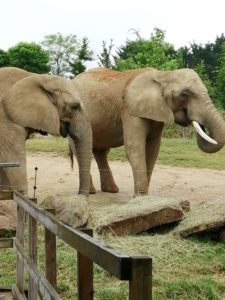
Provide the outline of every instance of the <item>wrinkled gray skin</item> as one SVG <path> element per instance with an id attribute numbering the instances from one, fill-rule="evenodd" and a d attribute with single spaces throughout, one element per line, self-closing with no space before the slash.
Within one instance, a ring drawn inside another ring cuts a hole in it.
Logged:
<path id="1" fill-rule="evenodd" d="M 0 189 L 17 189 L 26 194 L 28 189 L 27 185 L 26 162 L 25 142 L 31 133 L 36 132 L 43 134 L 49 133 L 56 136 L 60 134 L 64 137 L 68 136 L 71 142 L 76 150 L 79 167 L 80 179 L 79 193 L 88 195 L 90 186 L 90 170 L 92 150 L 92 135 L 91 126 L 89 120 L 81 102 L 79 95 L 71 82 L 58 76 L 33 74 L 17 68 L 0 68 L 0 162 L 20 161 L 20 168 L 8 168 L 0 169 Z"/>
<path id="2" fill-rule="evenodd" d="M 93 135 L 93 152 L 99 168 L 102 192 L 118 192 L 118 188 L 115 183 L 107 159 L 107 154 L 110 148 L 124 145 L 127 157 L 131 165 L 134 178 L 134 195 L 147 194 L 152 173 L 159 150 L 162 130 L 165 123 L 175 122 L 183 126 L 189 126 L 192 121 L 196 121 L 208 132 L 210 137 L 217 141 L 217 145 L 209 143 L 197 134 L 197 142 L 200 149 L 205 152 L 212 153 L 221 149 L 225 143 L 225 123 L 213 104 L 204 85 L 196 72 L 190 69 L 183 69 L 165 72 L 150 68 L 121 72 L 114 71 L 102 68 L 97 68 L 81 74 L 73 80 L 74 85 L 79 92 L 92 125 Z M 95 193 L 95 188 L 91 184 L 91 192 Z"/>

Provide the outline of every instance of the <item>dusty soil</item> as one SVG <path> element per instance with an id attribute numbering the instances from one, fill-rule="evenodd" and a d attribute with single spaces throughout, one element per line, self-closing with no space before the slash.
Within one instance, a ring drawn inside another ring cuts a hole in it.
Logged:
<path id="1" fill-rule="evenodd" d="M 153 196 L 166 197 L 173 197 L 190 200 L 192 205 L 198 204 L 205 201 L 212 201 L 225 198 L 225 171 L 216 171 L 205 169 L 189 169 L 166 166 L 156 165 L 153 174 L 149 194 Z M 29 190 L 29 196 L 33 196 L 34 175 L 35 173 L 34 168 L 38 166 L 36 196 L 41 200 L 51 195 L 56 198 L 60 198 L 71 195 L 77 192 L 78 188 L 78 169 L 76 164 L 72 172 L 69 159 L 50 154 L 37 153 L 39 154 L 28 154 L 27 159 Z M 92 172 L 93 180 L 98 193 L 89 196 L 92 203 L 96 203 L 104 205 L 108 203 L 123 203 L 129 200 L 133 195 L 133 180 L 131 168 L 128 162 L 109 162 L 114 175 L 115 180 L 120 190 L 117 194 L 104 193 L 100 191 L 100 187 L 98 170 L 94 160 L 92 166 Z"/>

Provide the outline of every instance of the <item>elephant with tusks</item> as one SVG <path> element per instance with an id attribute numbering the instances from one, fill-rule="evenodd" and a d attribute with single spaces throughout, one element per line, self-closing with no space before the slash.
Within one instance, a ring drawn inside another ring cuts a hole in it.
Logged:
<path id="1" fill-rule="evenodd" d="M 200 149 L 207 153 L 212 153 L 221 149 L 225 143 L 225 122 L 215 107 L 204 84 L 196 72 L 191 69 L 180 69 L 172 71 L 162 71 L 152 68 L 145 68 L 122 72 L 112 70 L 104 68 L 97 68 L 81 74 L 72 80 L 74 86 L 79 93 L 82 99 L 92 125 L 93 135 L 93 153 L 99 168 L 102 192 L 119 192 L 114 180 L 106 158 L 110 148 L 118 147 L 124 144 L 125 151 L 132 168 L 134 180 L 134 195 L 147 195 L 152 172 L 159 152 L 161 136 L 164 124 L 175 122 L 185 127 L 192 124 L 197 132 L 197 142 Z M 94 193 L 95 189 L 92 183 L 90 192 Z"/>

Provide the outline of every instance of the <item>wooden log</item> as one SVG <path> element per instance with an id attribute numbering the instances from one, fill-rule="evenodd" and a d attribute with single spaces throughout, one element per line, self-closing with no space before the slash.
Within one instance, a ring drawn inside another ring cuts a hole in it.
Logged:
<path id="1" fill-rule="evenodd" d="M 96 229 L 98 233 L 103 234 L 103 233 L 112 232 L 119 235 L 130 233 L 137 233 L 148 230 L 152 228 L 182 220 L 184 218 L 185 212 L 190 209 L 190 203 L 187 201 L 182 201 L 174 199 L 155 199 L 145 196 L 147 197 L 138 197 L 131 200 L 127 203 L 114 209 L 112 207 L 112 213 L 100 220 L 99 224 Z"/>
<path id="2" fill-rule="evenodd" d="M 37 264 L 37 223 L 36 219 L 29 215 L 29 220 L 28 224 L 29 224 L 28 230 L 29 234 L 29 256 L 34 263 Z M 37 300 L 38 292 L 38 287 L 31 275 L 29 273 L 29 288 L 28 299 L 31 300 Z M 37 203 L 37 199 L 35 198 L 31 199 L 29 199 L 35 203 Z"/>
<path id="3" fill-rule="evenodd" d="M 23 248 L 24 244 L 24 226 L 25 212 L 23 208 L 18 205 L 17 208 L 17 224 L 16 239 L 22 246 Z M 24 263 L 20 255 L 17 250 L 16 275 L 16 284 L 18 289 L 21 294 L 23 294 L 24 288 Z"/>
<path id="4" fill-rule="evenodd" d="M 0 200 L 9 200 L 13 199 L 13 191 L 5 190 L 0 190 Z"/>
<path id="5" fill-rule="evenodd" d="M 13 248 L 13 239 L 11 238 L 0 238 L 0 249 L 3 248 Z"/>
<path id="6" fill-rule="evenodd" d="M 45 229 L 45 261 L 46 273 L 46 277 L 51 285 L 52 285 L 55 290 L 57 287 L 57 271 L 56 252 L 56 235 L 46 228 Z M 48 209 L 47 211 L 54 215 L 55 215 L 55 209 Z"/>
<path id="7" fill-rule="evenodd" d="M 92 300 L 93 298 L 94 293 L 93 284 L 93 261 L 88 258 L 80 253 L 78 251 L 77 254 L 77 279 L 78 295 L 78 299 L 81 300 Z M 91 229 L 81 229 L 81 232 L 82 231 L 90 236 L 93 236 L 93 230 Z"/>

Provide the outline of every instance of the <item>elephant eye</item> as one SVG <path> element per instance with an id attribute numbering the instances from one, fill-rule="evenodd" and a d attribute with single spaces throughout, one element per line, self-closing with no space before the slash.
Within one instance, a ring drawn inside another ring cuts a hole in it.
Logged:
<path id="1" fill-rule="evenodd" d="M 80 105 L 79 103 L 75 103 L 71 105 L 71 109 L 74 110 L 79 110 L 81 106 Z"/>

